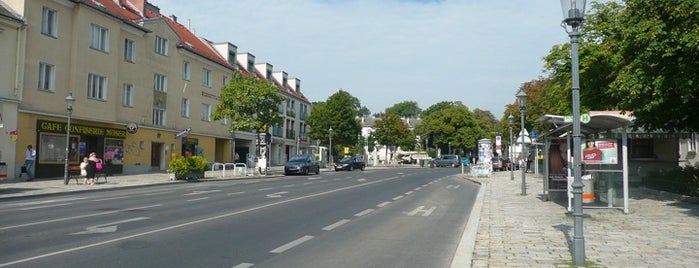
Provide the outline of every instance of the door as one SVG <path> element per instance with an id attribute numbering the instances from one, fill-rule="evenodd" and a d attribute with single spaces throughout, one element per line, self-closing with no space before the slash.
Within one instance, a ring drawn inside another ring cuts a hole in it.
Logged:
<path id="1" fill-rule="evenodd" d="M 161 166 L 162 166 L 163 153 L 163 149 L 164 143 L 151 143 L 151 160 L 150 167 L 151 165 L 151 170 L 162 170 Z"/>

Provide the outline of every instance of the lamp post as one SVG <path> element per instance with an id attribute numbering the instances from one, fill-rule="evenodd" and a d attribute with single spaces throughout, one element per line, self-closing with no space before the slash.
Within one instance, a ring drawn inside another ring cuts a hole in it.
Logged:
<path id="1" fill-rule="evenodd" d="M 333 162 L 332 149 L 332 134 L 333 130 L 331 126 L 328 131 L 329 131 L 329 160 L 330 166 L 329 164 L 329 169 L 332 170 L 334 166 Z"/>
<path id="2" fill-rule="evenodd" d="M 72 92 L 69 92 L 68 96 L 65 99 L 67 106 L 67 116 L 66 139 L 65 153 L 64 166 L 64 183 L 66 186 L 69 182 L 68 170 L 68 166 L 70 146 L 70 129 L 71 117 L 73 108 L 73 104 L 76 99 L 72 96 Z"/>
<path id="3" fill-rule="evenodd" d="M 448 154 L 451 154 L 451 142 L 448 142 Z"/>
<path id="4" fill-rule="evenodd" d="M 516 97 L 519 103 L 519 107 L 521 120 L 521 131 L 522 135 L 521 148 L 521 157 L 524 167 L 519 167 L 522 171 L 522 182 L 521 195 L 526 195 L 526 174 L 527 164 L 526 166 L 527 149 L 525 145 L 524 134 L 525 127 L 524 118 L 525 118 L 526 102 L 527 96 L 523 87 L 517 93 Z"/>
<path id="5" fill-rule="evenodd" d="M 514 154 L 514 146 L 512 145 L 516 144 L 512 142 L 513 135 L 512 134 L 512 130 L 513 122 L 514 118 L 512 114 L 510 113 L 508 117 L 509 124 L 510 140 L 510 153 L 511 153 L 509 157 L 510 159 L 510 172 L 511 180 L 514 180 L 514 174 L 513 172 L 514 166 L 513 159 L 512 161 Z"/>
<path id="6" fill-rule="evenodd" d="M 580 99 L 578 48 L 581 27 L 584 20 L 585 4 L 586 0 L 561 0 L 561 4 L 564 18 L 561 25 L 568 34 L 571 40 L 572 92 L 573 132 L 573 174 L 574 180 L 572 185 L 573 201 L 574 232 L 573 241 L 573 261 L 576 266 L 583 266 L 585 263 L 585 255 L 583 229 L 583 219 L 582 202 L 583 184 L 581 178 L 581 154 L 580 109 Z M 570 26 L 570 31 L 566 26 Z"/>

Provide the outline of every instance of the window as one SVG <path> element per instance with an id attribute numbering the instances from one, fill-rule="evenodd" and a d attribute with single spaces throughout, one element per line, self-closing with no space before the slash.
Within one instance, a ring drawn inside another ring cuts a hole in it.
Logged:
<path id="1" fill-rule="evenodd" d="M 41 33 L 47 35 L 54 37 L 57 37 L 57 11 L 45 7 L 43 8 L 42 17 L 42 28 Z"/>
<path id="2" fill-rule="evenodd" d="M 696 152 L 697 150 L 697 144 L 696 133 L 691 133 L 691 134 L 688 140 L 688 151 L 692 152 Z"/>
<path id="3" fill-rule="evenodd" d="M 185 61 L 183 63 L 183 71 L 182 76 L 183 74 L 183 79 L 189 81 L 191 78 L 191 67 L 189 62 Z"/>
<path id="4" fill-rule="evenodd" d="M 654 144 L 653 139 L 630 139 L 630 144 L 631 158 L 655 158 L 654 151 Z"/>
<path id="5" fill-rule="evenodd" d="M 38 89 L 45 90 L 55 92 L 55 66 L 44 62 L 40 62 L 39 69 Z"/>
<path id="6" fill-rule="evenodd" d="M 224 88 L 228 83 L 228 77 L 224 75 L 222 81 Z"/>
<path id="7" fill-rule="evenodd" d="M 159 36 L 156 36 L 155 43 L 155 52 L 161 55 L 166 56 L 168 55 L 168 40 Z"/>
<path id="8" fill-rule="evenodd" d="M 166 119 L 166 115 L 165 110 L 161 109 L 153 109 L 153 117 L 152 124 L 156 126 L 165 126 Z"/>
<path id="9" fill-rule="evenodd" d="M 211 107 L 209 104 L 203 103 L 202 102 L 201 111 L 201 120 L 206 121 L 211 121 Z"/>
<path id="10" fill-rule="evenodd" d="M 109 46 L 108 48 L 109 38 L 109 30 L 96 24 L 92 24 L 91 39 L 91 43 L 90 47 L 104 52 L 108 52 Z"/>
<path id="11" fill-rule="evenodd" d="M 125 83 L 123 86 L 122 99 L 122 106 L 127 107 L 133 107 L 133 103 L 134 95 L 133 85 Z"/>
<path id="12" fill-rule="evenodd" d="M 154 75 L 154 88 L 153 86 L 154 91 L 167 92 L 167 77 L 163 75 L 156 73 Z"/>
<path id="13" fill-rule="evenodd" d="M 181 108 L 181 116 L 183 117 L 187 117 L 187 119 L 190 115 L 190 113 L 189 109 L 190 103 L 189 99 L 185 98 L 182 99 Z"/>
<path id="14" fill-rule="evenodd" d="M 107 79 L 106 77 L 94 74 L 88 74 L 88 89 L 87 94 L 88 98 L 96 99 L 101 100 L 106 100 L 107 83 Z"/>
<path id="15" fill-rule="evenodd" d="M 211 72 L 211 71 L 205 68 L 202 71 L 202 84 L 207 87 L 212 87 Z"/>
<path id="16" fill-rule="evenodd" d="M 134 48 L 134 42 L 133 40 L 125 39 L 124 50 L 124 59 L 125 61 L 133 63 L 135 61 Z"/>
<path id="17" fill-rule="evenodd" d="M 227 125 L 228 123 L 228 119 L 227 117 L 223 117 L 220 121 L 221 124 L 223 125 Z"/>

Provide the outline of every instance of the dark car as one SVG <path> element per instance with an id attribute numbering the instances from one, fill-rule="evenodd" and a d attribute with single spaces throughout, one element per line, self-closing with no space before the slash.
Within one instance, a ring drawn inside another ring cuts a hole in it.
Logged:
<path id="1" fill-rule="evenodd" d="M 493 171 L 503 171 L 507 169 L 506 164 L 503 158 L 498 157 L 494 157 L 491 159 L 492 163 L 492 167 Z"/>
<path id="2" fill-rule="evenodd" d="M 364 170 L 366 165 L 365 161 L 360 157 L 345 157 L 335 164 L 335 171 L 339 171 L 344 170 L 351 171 L 355 169 Z"/>
<path id="3" fill-rule="evenodd" d="M 311 173 L 319 174 L 320 167 L 318 162 L 315 156 L 311 154 L 299 154 L 291 157 L 287 162 L 284 168 L 284 175 L 297 174 L 303 174 L 305 175 Z"/>
<path id="4" fill-rule="evenodd" d="M 442 156 L 433 160 L 433 162 L 434 166 L 439 167 L 458 167 L 462 165 L 460 156 L 451 154 L 445 154 L 447 155 L 442 155 Z"/>

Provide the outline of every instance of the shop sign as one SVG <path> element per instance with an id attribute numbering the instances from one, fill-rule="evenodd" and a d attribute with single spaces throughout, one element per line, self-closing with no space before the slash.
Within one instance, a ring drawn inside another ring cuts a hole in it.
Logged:
<path id="1" fill-rule="evenodd" d="M 129 134 L 133 134 L 137 133 L 138 127 L 138 125 L 134 122 L 131 122 L 126 125 L 126 130 Z"/>
<path id="2" fill-rule="evenodd" d="M 71 135 L 78 135 L 101 136 L 117 138 L 126 138 L 126 130 L 120 129 L 106 128 L 90 126 L 74 124 L 71 124 L 70 131 Z M 40 132 L 66 133 L 67 123 L 39 120 L 37 122 L 37 127 Z"/>
<path id="3" fill-rule="evenodd" d="M 175 134 L 175 138 L 185 137 L 189 135 L 191 131 L 191 128 L 186 128 L 188 129 L 183 129 L 183 130 Z"/>

